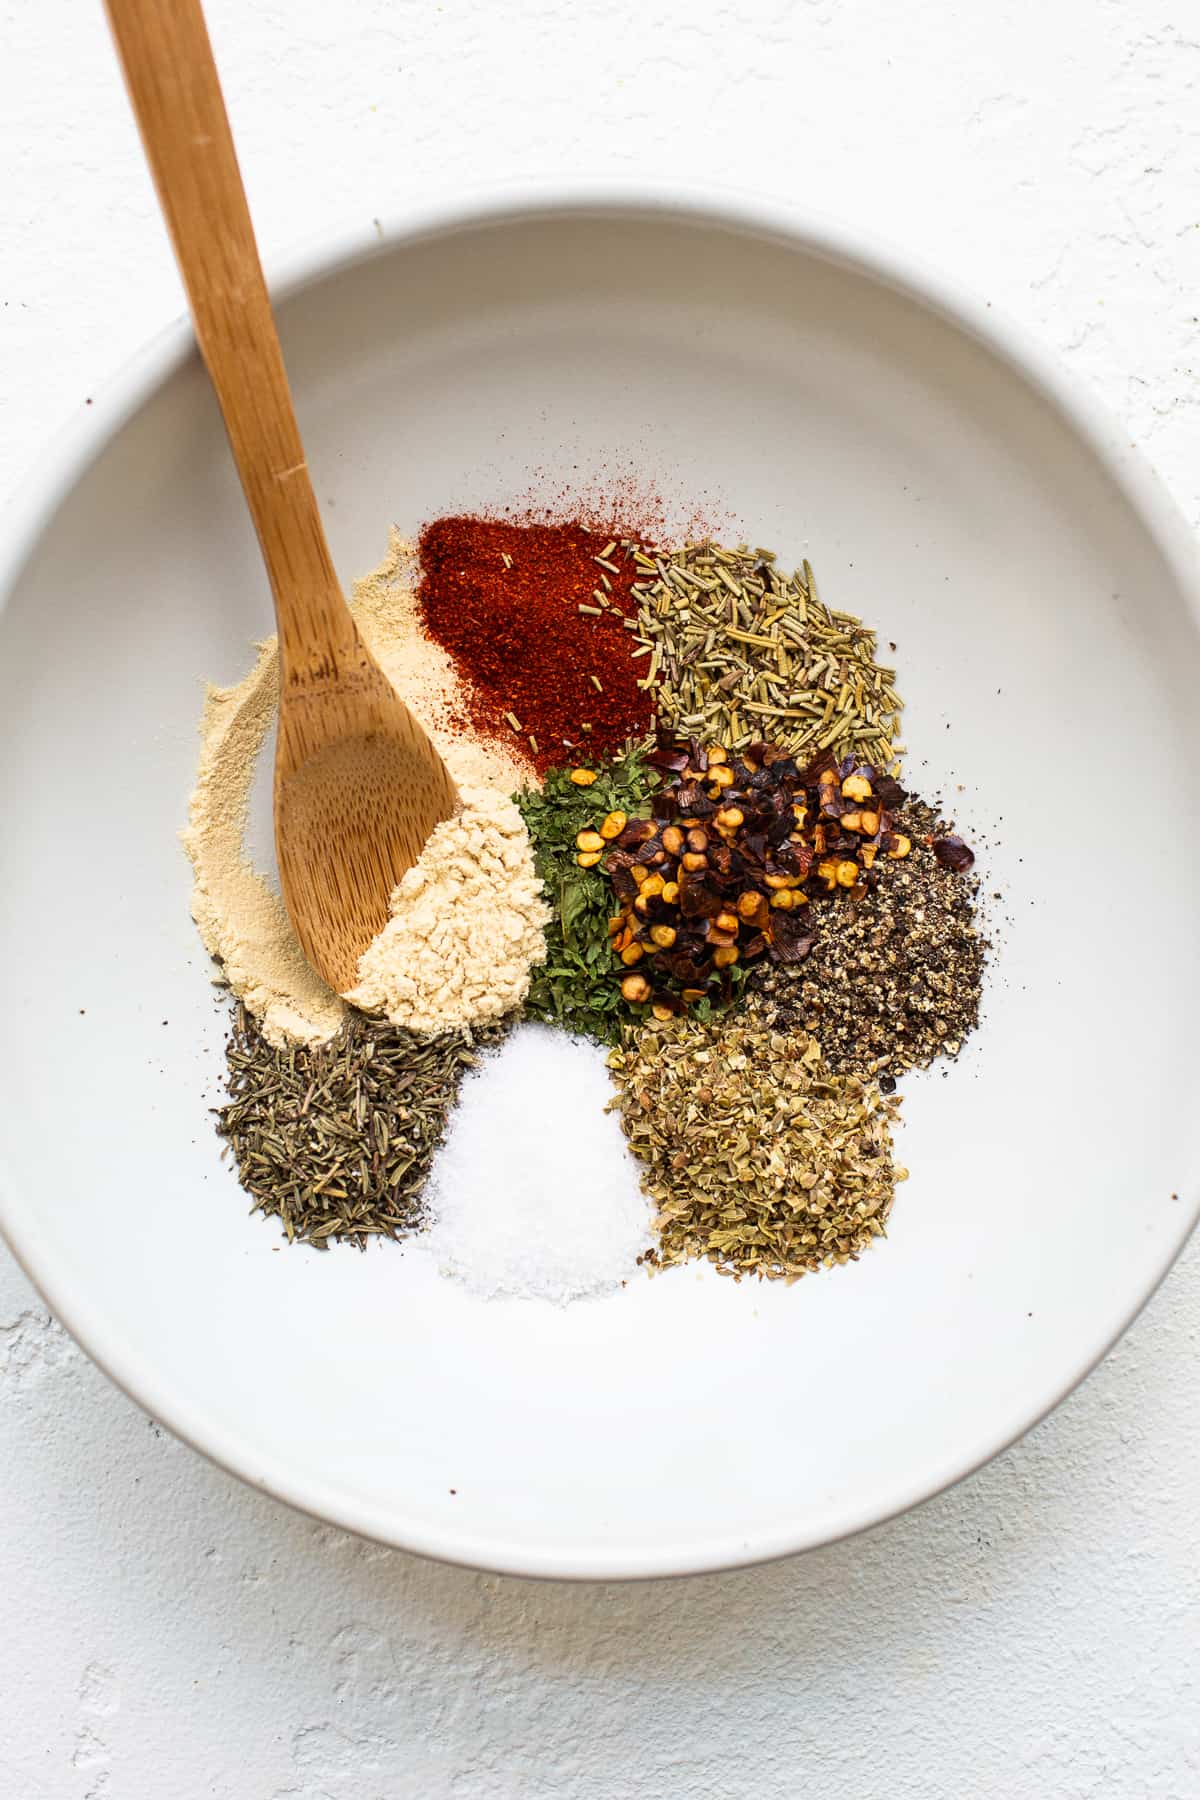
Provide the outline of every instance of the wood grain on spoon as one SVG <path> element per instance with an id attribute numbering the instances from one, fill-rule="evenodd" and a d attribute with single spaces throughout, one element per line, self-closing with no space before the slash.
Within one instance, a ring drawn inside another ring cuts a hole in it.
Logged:
<path id="1" fill-rule="evenodd" d="M 455 790 L 439 754 L 375 662 L 357 630 L 338 583 L 312 488 L 211 49 L 199 0 L 105 0 L 136 116 L 190 302 L 199 345 L 215 389 L 271 584 L 280 643 L 281 681 L 275 776 L 275 836 L 284 901 L 305 955 L 338 992 L 354 985 L 360 955 L 387 920 L 390 890 L 420 855 L 430 831 L 456 808 Z"/>

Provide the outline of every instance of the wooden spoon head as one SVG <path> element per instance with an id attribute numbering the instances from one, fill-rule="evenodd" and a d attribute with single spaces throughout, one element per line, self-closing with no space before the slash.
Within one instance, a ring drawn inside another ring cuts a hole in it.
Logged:
<path id="1" fill-rule="evenodd" d="M 360 643 L 356 665 L 316 680 L 311 670 L 298 682 L 283 674 L 275 770 L 275 836 L 282 895 L 299 941 L 311 966 L 340 994 L 355 985 L 361 955 L 388 920 L 390 894 L 405 872 L 418 861 L 432 829 L 455 812 L 458 794 L 435 747 Z"/>

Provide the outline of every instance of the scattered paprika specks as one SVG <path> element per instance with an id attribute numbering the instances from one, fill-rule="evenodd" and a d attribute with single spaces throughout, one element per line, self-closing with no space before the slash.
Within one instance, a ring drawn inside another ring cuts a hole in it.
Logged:
<path id="1" fill-rule="evenodd" d="M 619 750 L 630 736 L 644 736 L 653 715 L 652 695 L 637 685 L 646 665 L 634 661 L 632 635 L 621 623 L 638 611 L 630 590 L 640 571 L 618 541 L 577 524 L 514 524 L 466 516 L 437 519 L 423 529 L 419 541 L 421 577 L 417 597 L 425 630 L 453 656 L 467 691 L 467 707 L 475 728 L 497 738 L 518 738 L 541 774 L 565 761 L 572 750 L 596 757 Z"/>
<path id="2" fill-rule="evenodd" d="M 746 522 L 731 511 L 723 499 L 705 491 L 668 491 L 648 472 L 602 463 L 584 468 L 574 465 L 566 473 L 561 466 L 536 468 L 526 491 L 513 495 L 509 503 L 489 509 L 487 516 L 515 524 L 554 525 L 569 521 L 608 538 L 624 539 L 646 544 L 693 541 L 709 538 L 736 544 L 749 534 Z"/>

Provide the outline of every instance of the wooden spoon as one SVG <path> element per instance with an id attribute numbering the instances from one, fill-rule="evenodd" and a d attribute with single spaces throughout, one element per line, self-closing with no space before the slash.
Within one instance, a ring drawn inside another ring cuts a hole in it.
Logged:
<path id="1" fill-rule="evenodd" d="M 354 985 L 360 955 L 388 919 L 390 891 L 420 855 L 430 831 L 456 809 L 456 790 L 437 751 L 379 668 L 360 636 L 337 581 L 308 471 L 200 0 L 105 0 L 142 138 L 190 302 L 197 338 L 217 396 L 272 588 L 280 649 L 280 695 L 274 795 L 276 848 L 284 902 L 307 959 L 337 992 Z"/>

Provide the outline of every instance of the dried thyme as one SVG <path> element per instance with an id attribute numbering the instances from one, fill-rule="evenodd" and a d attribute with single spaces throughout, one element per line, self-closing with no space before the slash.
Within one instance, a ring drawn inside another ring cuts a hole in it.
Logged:
<path id="1" fill-rule="evenodd" d="M 908 1174 L 892 1163 L 890 1125 L 898 1103 L 855 1076 L 836 1076 L 824 1066 L 817 1043 L 803 1033 L 775 1030 L 760 1000 L 752 995 L 743 1014 L 708 1024 L 680 1018 L 649 1024 L 610 1055 L 622 1124 L 633 1150 L 645 1166 L 642 1187 L 655 1204 L 658 1247 L 644 1259 L 655 1267 L 705 1257 L 725 1273 L 796 1279 L 807 1272 L 855 1260 L 884 1230 L 896 1183 Z"/>
<path id="2" fill-rule="evenodd" d="M 733 551 L 707 541 L 689 544 L 671 554 L 636 558 L 643 577 L 631 589 L 639 609 L 633 652 L 650 655 L 639 684 L 654 695 L 660 725 L 720 743 L 732 751 L 767 736 L 802 760 L 826 749 L 888 770 L 903 747 L 897 741 L 902 703 L 895 689 L 895 671 L 876 663 L 876 634 L 851 615 L 828 609 L 820 599 L 810 565 L 789 575 L 776 567 L 771 553 L 742 546 Z"/>
<path id="3" fill-rule="evenodd" d="M 881 879 L 860 897 L 848 899 L 834 925 L 823 922 L 807 961 L 799 969 L 764 968 L 755 983 L 778 1030 L 800 1029 L 816 1035 L 830 1069 L 880 1078 L 886 1088 L 908 1069 L 926 1066 L 940 1055 L 956 1056 L 978 1021 L 987 942 L 979 933 L 975 910 L 976 882 L 965 873 L 972 860 L 958 839 L 946 835 L 934 809 L 910 798 L 897 813 L 896 824 L 912 840 L 909 858 L 886 869 Z"/>
<path id="4" fill-rule="evenodd" d="M 241 1184 L 254 1199 L 253 1210 L 280 1219 L 288 1241 L 301 1240 L 325 1250 L 331 1241 L 348 1241 L 362 1248 L 371 1236 L 399 1237 L 422 1224 L 421 1194 L 463 1074 L 477 1062 L 476 1049 L 498 1040 L 502 1027 L 420 1038 L 405 1030 L 354 1014 L 335 1040 L 316 1048 L 270 1046 L 253 1019 L 239 1006 L 227 1046 L 229 1101 L 218 1110 L 218 1130 L 232 1149 Z"/>

